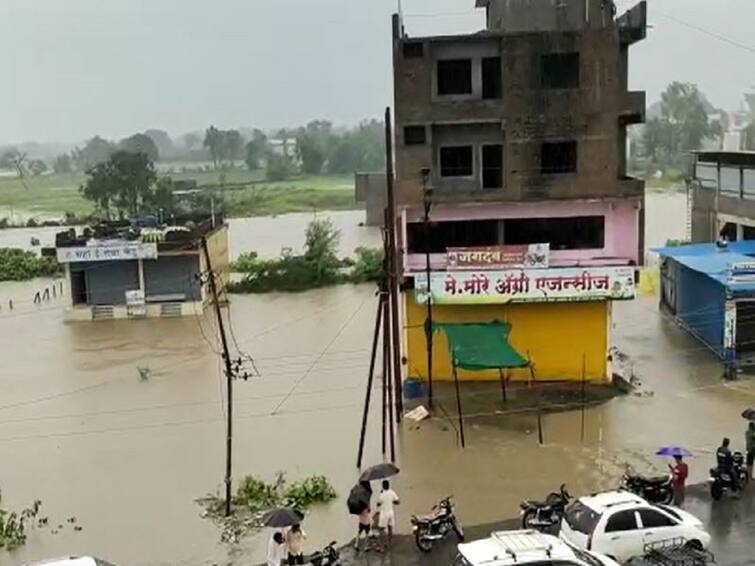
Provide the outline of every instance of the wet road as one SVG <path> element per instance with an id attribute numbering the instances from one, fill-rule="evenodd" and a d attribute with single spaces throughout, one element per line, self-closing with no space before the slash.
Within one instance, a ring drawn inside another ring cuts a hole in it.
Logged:
<path id="1" fill-rule="evenodd" d="M 755 564 L 755 489 L 751 489 L 738 500 L 728 498 L 714 504 L 707 494 L 707 485 L 691 487 L 685 505 L 686 510 L 691 512 L 702 520 L 713 537 L 710 549 L 715 556 L 717 564 L 721 566 L 747 566 Z M 435 547 L 431 553 L 425 554 L 418 551 L 411 536 L 402 536 L 395 539 L 392 550 L 388 553 L 364 552 L 355 556 L 352 548 L 344 550 L 345 565 L 372 566 L 423 566 L 450 565 L 456 555 L 456 539 L 452 536 Z M 465 526 L 465 535 L 469 541 L 485 538 L 496 530 L 519 529 L 520 523 L 518 519 L 506 521 L 478 526 Z"/>
<path id="2" fill-rule="evenodd" d="M 16 311 L 0 310 L 0 351 L 4 357 L 0 380 L 0 483 L 5 507 L 18 508 L 39 497 L 52 522 L 65 524 L 56 535 L 48 528 L 31 532 L 27 546 L 12 555 L 0 553 L 0 566 L 71 553 L 96 554 L 123 566 L 247 564 L 262 560 L 267 533 L 248 538 L 232 548 L 219 543 L 219 530 L 202 517 L 194 500 L 221 486 L 224 464 L 224 395 L 212 316 L 180 320 L 118 321 L 89 324 L 62 324 L 61 304 L 31 306 L 32 292 L 47 281 L 0 285 L 0 306 L 8 296 L 19 298 Z M 402 472 L 396 483 L 405 513 L 426 511 L 441 496 L 454 493 L 464 525 L 484 524 L 515 515 L 521 498 L 542 496 L 565 481 L 575 494 L 615 485 L 627 461 L 642 471 L 665 468 L 665 462 L 651 455 L 660 444 L 684 444 L 698 456 L 691 463 L 691 480 L 702 481 L 716 445 L 725 434 L 741 445 L 741 408 L 754 403 L 755 386 L 748 376 L 736 383 L 722 384 L 719 363 L 702 347 L 658 313 L 654 296 L 614 305 L 614 344 L 634 358 L 645 394 L 617 398 L 587 411 L 582 441 L 580 411 L 547 414 L 544 419 L 544 446 L 537 445 L 533 413 L 477 415 L 467 419 L 467 449 L 458 448 L 452 424 L 442 417 L 398 430 L 397 449 Z M 270 479 L 280 469 L 294 479 L 313 473 L 327 474 L 343 498 L 356 478 L 355 458 L 375 304 L 373 288 L 345 286 L 296 295 L 234 296 L 232 301 L 234 348 L 254 354 L 261 377 L 236 385 L 234 477 L 251 472 Z M 306 522 L 311 547 L 352 537 L 353 523 L 340 499 L 328 507 L 314 509 Z M 377 418 L 371 420 L 367 449 L 367 462 L 381 461 Z M 280 227 L 295 246 L 309 217 L 303 216 L 296 227 L 287 219 Z M 360 242 L 373 236 L 356 227 L 357 214 L 343 242 Z M 64 521 L 74 514 L 84 530 L 75 533 Z M 139 380 L 139 367 L 151 369 L 149 380 Z M 399 532 L 409 532 L 405 516 L 399 523 Z M 241 248 L 232 230 L 232 250 Z M 440 402 L 452 414 L 448 398 Z M 670 199 L 673 210 L 684 210 Z"/>

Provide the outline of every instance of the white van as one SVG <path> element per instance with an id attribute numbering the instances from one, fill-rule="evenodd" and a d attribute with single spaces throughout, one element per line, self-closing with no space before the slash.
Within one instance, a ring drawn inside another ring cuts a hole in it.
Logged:
<path id="1" fill-rule="evenodd" d="M 458 554 L 452 566 L 520 566 L 528 564 L 543 566 L 619 566 L 616 562 L 604 556 L 577 548 L 556 537 L 531 530 L 493 532 L 489 538 L 458 545 Z"/>

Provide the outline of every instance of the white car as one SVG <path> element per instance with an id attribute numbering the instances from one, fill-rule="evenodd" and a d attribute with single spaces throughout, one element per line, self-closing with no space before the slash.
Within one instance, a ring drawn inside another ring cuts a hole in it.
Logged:
<path id="1" fill-rule="evenodd" d="M 650 546 L 666 543 L 685 544 L 702 549 L 707 549 L 712 538 L 705 530 L 701 521 L 691 514 L 682 510 L 663 505 L 655 505 L 634 494 L 624 491 L 613 491 L 580 498 L 567 506 L 561 526 L 560 538 L 580 548 L 604 554 L 622 563 L 634 557 L 643 556 Z"/>
<path id="2" fill-rule="evenodd" d="M 458 554 L 453 566 L 507 566 L 531 564 L 533 566 L 618 566 L 615 561 L 595 553 L 579 549 L 556 537 L 531 530 L 493 532 L 489 538 L 458 545 Z"/>
<path id="3" fill-rule="evenodd" d="M 71 557 L 54 559 L 31 563 L 26 564 L 21 566 L 114 566 L 114 565 L 106 561 L 97 558 L 89 557 L 79 557 L 73 556 Z"/>

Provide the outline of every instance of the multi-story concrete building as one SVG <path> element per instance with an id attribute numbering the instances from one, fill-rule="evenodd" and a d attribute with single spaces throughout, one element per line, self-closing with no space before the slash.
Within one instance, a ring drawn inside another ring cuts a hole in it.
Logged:
<path id="1" fill-rule="evenodd" d="M 398 15 L 393 24 L 396 142 L 396 192 L 399 209 L 399 239 L 404 279 L 405 345 L 408 377 L 422 377 L 426 374 L 425 307 L 425 252 L 430 251 L 433 317 L 444 322 L 502 320 L 511 324 L 510 343 L 536 367 L 539 379 L 580 379 L 584 360 L 587 379 L 610 378 L 610 300 L 634 296 L 634 267 L 643 260 L 644 182 L 626 176 L 626 126 L 645 121 L 645 92 L 627 90 L 629 47 L 646 36 L 646 5 L 645 1 L 618 18 L 611 0 L 477 0 L 477 6 L 486 10 L 487 29 L 468 35 L 409 37 Z M 441 379 L 451 376 L 448 351 L 442 338 L 434 345 L 434 377 Z M 461 378 L 497 378 L 497 373 L 461 374 Z M 424 199 L 431 203 L 428 226 L 424 221 Z M 529 372 L 513 371 L 512 378 L 529 376 Z"/>

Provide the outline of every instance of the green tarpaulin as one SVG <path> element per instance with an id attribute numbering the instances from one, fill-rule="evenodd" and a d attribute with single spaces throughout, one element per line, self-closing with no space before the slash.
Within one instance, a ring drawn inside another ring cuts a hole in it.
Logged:
<path id="1" fill-rule="evenodd" d="M 440 330 L 444 332 L 447 338 L 452 364 L 457 368 L 475 371 L 492 369 L 521 368 L 529 366 L 529 362 L 513 349 L 508 340 L 511 324 L 501 322 L 490 322 L 488 323 L 433 323 L 434 330 Z"/>

